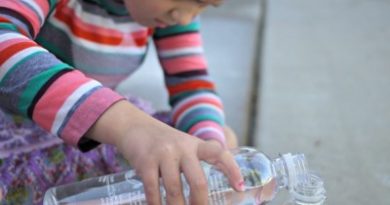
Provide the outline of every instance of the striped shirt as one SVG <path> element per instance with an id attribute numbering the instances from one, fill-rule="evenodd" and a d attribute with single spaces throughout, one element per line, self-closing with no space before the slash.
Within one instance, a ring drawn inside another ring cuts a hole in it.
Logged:
<path id="1" fill-rule="evenodd" d="M 111 89 L 134 72 L 143 61 L 148 48 L 148 42 L 152 40 L 156 46 L 159 59 L 164 72 L 165 82 L 169 95 L 169 102 L 172 107 L 172 119 L 176 128 L 203 139 L 215 139 L 224 143 L 223 129 L 224 117 L 221 100 L 215 92 L 215 87 L 207 71 L 207 65 L 203 53 L 201 38 L 199 32 L 199 24 L 197 20 L 186 26 L 173 26 L 161 29 L 152 29 L 138 24 L 132 20 L 123 4 L 110 0 L 1 0 L 0 9 L 0 99 L 1 107 L 5 110 L 31 119 L 41 127 L 62 138 L 65 142 L 77 146 L 82 150 L 90 149 L 95 142 L 82 138 L 88 129 L 94 124 L 101 114 L 122 97 Z"/>

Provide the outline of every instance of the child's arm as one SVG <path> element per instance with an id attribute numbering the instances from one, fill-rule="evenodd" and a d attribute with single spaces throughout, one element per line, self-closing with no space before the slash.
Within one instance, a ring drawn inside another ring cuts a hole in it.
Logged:
<path id="1" fill-rule="evenodd" d="M 216 143 L 210 142 L 204 142 L 172 128 L 152 118 L 139 110 L 110 89 L 105 88 L 98 82 L 86 77 L 82 73 L 63 63 L 53 55 L 33 41 L 51 8 L 55 7 L 55 0 L 31 0 L 27 1 L 1 0 L 0 9 L 0 101 L 1 107 L 13 113 L 20 114 L 31 119 L 42 127 L 83 150 L 88 150 L 99 142 L 115 144 L 120 151 L 132 164 L 144 181 L 149 204 L 159 204 L 159 171 L 168 192 L 168 198 L 171 204 L 178 200 L 182 200 L 179 177 L 180 171 L 183 171 L 191 187 L 191 194 L 194 204 L 207 204 L 207 189 L 204 176 L 199 164 L 199 159 L 218 165 L 227 175 L 232 185 L 237 189 L 242 180 L 237 165 L 230 154 Z"/>
<path id="2" fill-rule="evenodd" d="M 154 36 L 156 46 L 161 64 L 164 70 L 165 80 L 169 95 L 170 104 L 173 108 L 172 118 L 176 128 L 205 140 L 214 139 L 226 146 L 226 143 L 223 129 L 224 125 L 224 116 L 222 103 L 215 90 L 215 85 L 208 74 L 206 61 L 203 52 L 198 20 L 194 20 L 191 24 L 185 26 L 179 25 L 162 29 L 156 29 Z"/>
<path id="3" fill-rule="evenodd" d="M 2 108 L 12 113 L 29 118 L 48 131 L 60 137 L 66 142 L 76 146 L 85 151 L 97 146 L 97 142 L 82 137 L 102 113 L 122 97 L 111 90 L 104 87 L 96 81 L 86 77 L 80 72 L 75 70 L 70 66 L 62 62 L 33 40 L 37 35 L 48 13 L 55 8 L 57 1 L 53 0 L 31 0 L 27 1 L 1 0 L 0 9 L 0 103 Z"/>

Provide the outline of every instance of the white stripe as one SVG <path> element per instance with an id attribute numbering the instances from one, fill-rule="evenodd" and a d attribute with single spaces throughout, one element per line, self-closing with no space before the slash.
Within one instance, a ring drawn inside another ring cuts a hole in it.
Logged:
<path id="1" fill-rule="evenodd" d="M 31 6 L 38 14 L 40 19 L 41 25 L 42 26 L 44 22 L 45 16 L 43 13 L 43 11 L 42 11 L 40 6 L 35 3 L 37 2 L 30 0 L 21 0 L 25 3 Z"/>
<path id="2" fill-rule="evenodd" d="M 191 101 L 196 100 L 196 98 L 212 98 L 214 99 L 222 105 L 222 103 L 219 97 L 218 98 L 215 94 L 207 93 L 198 93 L 200 94 L 196 94 L 181 101 L 173 108 L 172 113 L 174 113 L 178 110 L 183 106 Z"/>
<path id="3" fill-rule="evenodd" d="M 18 33 L 8 33 L 0 35 L 0 43 L 7 41 L 12 39 L 21 38 L 28 40 L 30 40 L 30 39 L 23 35 Z"/>
<path id="4" fill-rule="evenodd" d="M 130 22 L 116 23 L 113 19 L 91 13 L 88 12 L 82 9 L 82 5 L 77 1 L 78 4 L 74 6 L 70 5 L 68 6 L 70 7 L 74 7 L 74 11 L 76 16 L 81 19 L 86 23 L 93 25 L 96 25 L 105 28 L 110 29 L 114 29 L 120 31 L 120 32 L 129 33 L 142 30 L 147 28 L 135 22 Z M 96 23 L 98 22 L 99 24 Z"/>
<path id="5" fill-rule="evenodd" d="M 62 106 L 58 111 L 56 115 L 55 119 L 51 128 L 51 132 L 53 133 L 57 133 L 58 129 L 60 128 L 68 113 L 72 108 L 77 101 L 82 97 L 82 95 L 86 93 L 92 89 L 101 85 L 100 83 L 94 80 L 92 80 L 85 83 L 75 90 L 66 100 Z"/>
<path id="6" fill-rule="evenodd" d="M 206 128 L 201 128 L 197 130 L 193 133 L 191 134 L 197 136 L 198 136 L 205 132 L 211 131 L 214 132 L 218 133 L 221 136 L 219 137 L 223 137 L 224 135 L 224 133 L 220 130 L 213 127 L 204 127 Z"/>
<path id="7" fill-rule="evenodd" d="M 20 51 L 15 54 L 11 57 L 6 60 L 1 66 L 0 64 L 0 81 L 3 80 L 4 77 L 9 70 L 10 69 L 17 63 L 21 61 L 24 58 L 36 52 L 41 51 L 46 51 L 46 52 L 48 51 L 42 48 L 43 47 L 33 46 Z"/>
<path id="8" fill-rule="evenodd" d="M 132 47 L 118 46 L 117 45 L 113 46 L 105 45 L 79 38 L 73 35 L 68 26 L 62 22 L 54 18 L 51 18 L 50 21 L 54 26 L 60 29 L 66 33 L 67 35 L 75 44 L 88 48 L 92 50 L 97 50 L 103 52 L 120 54 L 135 55 L 141 55 L 145 53 L 147 48 L 146 47 L 146 46 L 141 47 L 137 47 L 133 46 Z"/>
<path id="9" fill-rule="evenodd" d="M 164 58 L 165 57 L 173 57 L 182 55 L 195 54 L 199 54 L 203 53 L 203 48 L 201 47 L 186 47 L 188 48 L 183 48 L 160 51 L 159 54 L 159 56 Z"/>
<path id="10" fill-rule="evenodd" d="M 201 103 L 200 104 L 196 104 L 196 105 L 191 107 L 183 112 L 182 113 L 177 119 L 177 125 L 179 121 L 180 123 L 183 117 L 184 119 L 184 115 L 185 116 L 190 112 L 195 109 L 199 108 L 200 107 L 205 107 L 210 108 L 217 111 L 222 117 L 223 118 L 224 118 L 224 114 L 221 109 L 221 108 L 215 106 L 211 104 Z"/>

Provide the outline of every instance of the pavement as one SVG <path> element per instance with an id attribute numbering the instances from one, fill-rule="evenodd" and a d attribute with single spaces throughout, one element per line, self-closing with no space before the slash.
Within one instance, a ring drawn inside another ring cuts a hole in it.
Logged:
<path id="1" fill-rule="evenodd" d="M 227 123 L 238 133 L 240 145 L 251 145 L 273 157 L 282 152 L 304 153 L 307 157 L 310 168 L 324 178 L 328 199 L 326 205 L 390 205 L 390 164 L 388 159 L 390 155 L 390 61 L 390 0 L 330 0 L 324 1 L 302 0 L 226 0 L 226 4 L 217 9 L 210 9 L 202 17 L 202 30 L 210 71 L 216 82 L 220 94 L 225 104 Z M 166 101 L 160 100 L 167 98 L 162 79 L 162 74 L 155 56 L 149 55 L 143 68 L 119 87 L 120 91 L 130 91 L 151 101 L 157 109 L 169 109 Z M 279 197 L 270 205 L 282 205 L 285 198 Z M 145 79 L 152 83 L 145 85 Z"/>
<path id="2" fill-rule="evenodd" d="M 382 0 L 328 0 L 324 1 L 302 0 L 272 0 L 267 3 L 261 61 L 261 85 L 258 90 L 259 101 L 258 106 L 259 116 L 256 123 L 256 146 L 272 156 L 286 152 L 301 152 L 306 154 L 310 167 L 324 178 L 328 194 L 327 205 L 390 205 L 390 165 L 389 161 L 390 151 L 390 40 L 390 1 Z"/>

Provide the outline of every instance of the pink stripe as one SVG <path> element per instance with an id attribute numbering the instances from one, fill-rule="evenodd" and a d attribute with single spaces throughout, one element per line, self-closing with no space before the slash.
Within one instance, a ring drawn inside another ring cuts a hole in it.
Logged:
<path id="1" fill-rule="evenodd" d="M 0 52 L 1 52 L 5 49 L 14 44 L 16 44 L 22 42 L 27 42 L 32 40 L 21 38 L 14 38 L 9 40 L 8 40 L 1 43 L 0 44 Z"/>
<path id="2" fill-rule="evenodd" d="M 72 145 L 77 145 L 80 139 L 107 109 L 116 102 L 124 98 L 118 94 L 107 88 L 102 88 L 91 95 L 84 103 L 80 105 L 72 116 L 69 120 L 64 128 L 62 133 L 59 133 L 64 141 Z"/>
<path id="3" fill-rule="evenodd" d="M 222 111 L 222 105 L 220 101 L 214 98 L 201 96 L 202 97 L 195 98 L 186 102 L 183 104 L 181 104 L 173 110 L 173 116 L 172 118 L 175 123 L 176 121 L 181 114 L 190 108 L 190 107 L 195 106 L 201 103 L 208 104 L 210 104 L 219 107 Z"/>
<path id="4" fill-rule="evenodd" d="M 65 74 L 56 80 L 48 89 L 42 97 L 38 101 L 33 112 L 33 120 L 46 130 L 50 130 L 55 119 L 57 113 L 62 106 L 68 97 L 78 88 L 85 83 L 92 79 L 87 78 L 79 71 L 76 70 Z"/>
<path id="5" fill-rule="evenodd" d="M 159 50 L 164 49 L 174 49 L 186 47 L 198 47 L 202 45 L 200 34 L 196 33 L 192 33 L 190 34 L 184 34 L 166 38 L 161 39 L 156 41 L 156 45 L 158 46 Z"/>
<path id="6" fill-rule="evenodd" d="M 34 11 L 32 11 L 29 7 L 25 6 L 22 2 L 14 0 L 2 0 L 1 5 L 2 3 L 1 7 L 4 7 L 12 10 L 16 12 L 26 18 L 31 24 L 33 28 L 35 34 L 37 34 L 39 32 L 40 26 L 39 18 Z"/>
<path id="7" fill-rule="evenodd" d="M 197 123 L 193 126 L 191 128 L 188 133 L 192 134 L 193 133 L 194 133 L 198 130 L 205 127 L 211 127 L 215 128 L 219 130 L 223 133 L 223 129 L 222 129 L 221 125 L 213 121 L 202 121 L 198 123 Z"/>
<path id="8" fill-rule="evenodd" d="M 188 56 L 180 57 L 169 59 L 162 59 L 161 61 L 165 71 L 169 74 L 176 74 L 182 72 L 196 70 L 205 70 L 207 66 L 204 56 L 200 55 L 195 55 L 193 56 Z"/>
<path id="9" fill-rule="evenodd" d="M 48 0 L 35 0 L 38 5 L 39 5 L 42 10 L 42 12 L 43 12 L 46 17 L 49 12 L 49 8 L 50 10 Z"/>
<path id="10" fill-rule="evenodd" d="M 128 77 L 128 74 L 124 75 L 112 75 L 104 74 L 106 75 L 90 74 L 86 74 L 87 76 L 96 80 L 100 82 L 105 86 L 113 88 L 121 82 Z"/>
<path id="11" fill-rule="evenodd" d="M 198 136 L 196 136 L 204 140 L 215 140 L 219 142 L 224 148 L 227 148 L 225 137 L 220 135 L 220 133 L 215 132 L 211 131 L 207 131 L 207 132 L 202 133 Z"/>

